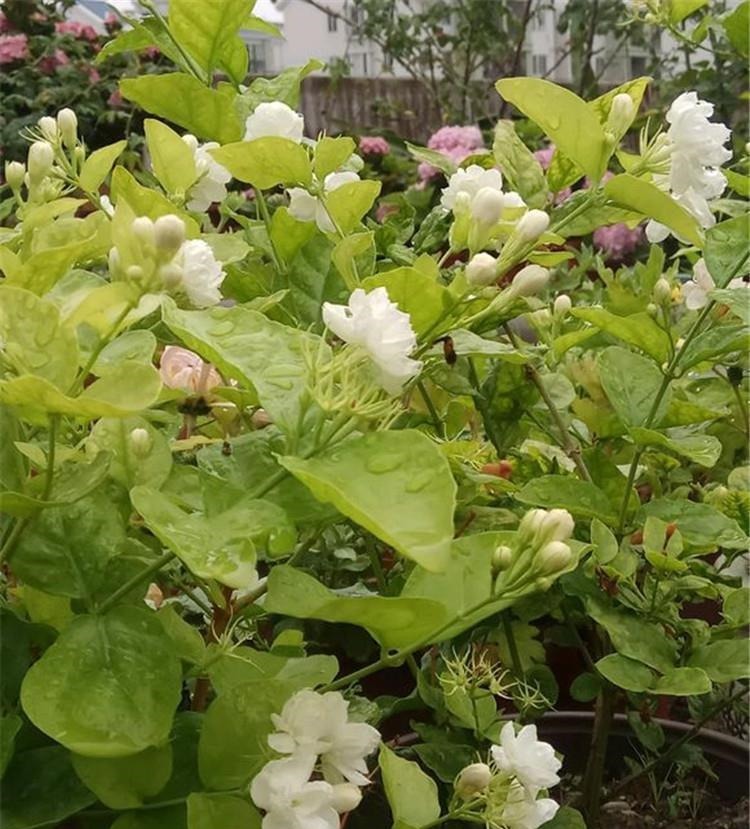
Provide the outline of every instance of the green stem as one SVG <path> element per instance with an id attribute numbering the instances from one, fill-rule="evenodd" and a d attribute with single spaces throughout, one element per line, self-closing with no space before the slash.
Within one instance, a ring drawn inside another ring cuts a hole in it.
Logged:
<path id="1" fill-rule="evenodd" d="M 702 311 L 685 337 L 683 344 L 676 352 L 665 370 L 663 378 L 643 426 L 647 429 L 651 427 L 660 407 L 662 401 L 674 377 L 680 360 L 687 348 L 698 333 L 703 323 L 715 304 L 712 300 Z M 645 449 L 641 448 L 636 450 L 630 465 L 624 496 L 619 515 L 618 531 L 621 536 L 624 530 L 638 464 Z"/>
<path id="2" fill-rule="evenodd" d="M 503 630 L 510 651 L 513 668 L 516 678 L 523 678 L 525 673 L 521 661 L 512 625 L 512 620 L 508 611 L 501 614 Z"/>
<path id="3" fill-rule="evenodd" d="M 484 599 L 469 609 L 445 623 L 413 644 L 394 651 L 375 662 L 324 686 L 322 692 L 340 689 L 360 680 L 386 667 L 393 667 L 418 650 L 433 642 L 456 623 L 476 613 L 492 602 L 497 601 L 497 596 L 493 594 Z"/>
<path id="4" fill-rule="evenodd" d="M 615 690 L 610 684 L 604 684 L 597 698 L 592 741 L 582 785 L 582 802 L 588 829 L 598 829 L 604 771 L 610 727 L 614 716 L 614 702 Z"/>
<path id="5" fill-rule="evenodd" d="M 422 380 L 417 380 L 416 385 L 427 407 L 434 424 L 436 433 L 439 438 L 444 439 L 445 435 L 444 425 L 434 404 Z"/>
<path id="6" fill-rule="evenodd" d="M 30 520 L 29 518 L 22 518 L 17 521 L 8 536 L 0 551 L 0 563 L 2 563 L 10 554 L 18 539 Z"/>
<path id="7" fill-rule="evenodd" d="M 201 69 L 189 53 L 184 49 L 180 43 L 173 35 L 166 21 L 157 7 L 151 0 L 138 0 L 141 6 L 150 11 L 185 62 L 185 69 L 197 79 L 208 86 L 211 86 L 211 78 L 206 74 L 204 75 Z"/>
<path id="8" fill-rule="evenodd" d="M 285 274 L 286 269 L 276 249 L 272 236 L 271 218 L 266 201 L 261 189 L 257 187 L 254 189 L 257 205 L 266 229 L 271 249 L 271 254 L 274 265 L 280 273 Z"/>
<path id="9" fill-rule="evenodd" d="M 48 451 L 47 456 L 45 478 L 45 484 L 42 496 L 42 501 L 48 501 L 50 497 L 52 490 L 54 474 L 57 428 L 59 420 L 59 415 L 50 415 L 49 420 Z"/>
<path id="10" fill-rule="evenodd" d="M 96 609 L 96 613 L 105 613 L 118 602 L 118 601 L 141 583 L 157 572 L 176 557 L 170 550 L 157 559 L 145 569 L 134 576 L 119 588 L 107 597 Z"/>

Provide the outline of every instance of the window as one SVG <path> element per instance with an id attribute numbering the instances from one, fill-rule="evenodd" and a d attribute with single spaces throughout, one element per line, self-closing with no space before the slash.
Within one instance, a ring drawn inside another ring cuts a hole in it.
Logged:
<path id="1" fill-rule="evenodd" d="M 532 17 L 532 28 L 537 31 L 542 31 L 545 27 L 545 16 L 546 12 L 543 8 L 535 12 Z"/>
<path id="2" fill-rule="evenodd" d="M 534 54 L 532 57 L 532 74 L 536 76 L 544 76 L 547 72 L 547 58 L 546 54 Z"/>
<path id="3" fill-rule="evenodd" d="M 267 62 L 267 55 L 266 44 L 262 42 L 249 43 L 249 62 L 248 69 L 250 73 L 257 74 L 262 74 L 266 73 L 268 69 Z"/>
<path id="4" fill-rule="evenodd" d="M 643 56 L 630 56 L 630 73 L 632 77 L 642 76 L 647 74 L 647 59 Z"/>
<path id="5" fill-rule="evenodd" d="M 334 14 L 329 12 L 327 15 L 327 24 L 328 32 L 336 32 L 338 24 L 338 17 Z"/>

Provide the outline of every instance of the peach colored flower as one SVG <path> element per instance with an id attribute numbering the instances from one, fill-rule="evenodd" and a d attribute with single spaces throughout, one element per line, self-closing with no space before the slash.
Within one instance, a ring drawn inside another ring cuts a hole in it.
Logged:
<path id="1" fill-rule="evenodd" d="M 160 365 L 160 371 L 162 382 L 169 388 L 183 391 L 189 395 L 205 395 L 214 388 L 222 384 L 222 379 L 215 367 L 203 361 L 198 355 L 191 351 L 177 346 L 167 346 L 162 355 Z"/>

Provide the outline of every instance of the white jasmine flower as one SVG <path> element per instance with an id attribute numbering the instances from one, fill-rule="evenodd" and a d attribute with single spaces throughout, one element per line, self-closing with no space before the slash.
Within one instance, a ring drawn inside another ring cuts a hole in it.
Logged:
<path id="1" fill-rule="evenodd" d="M 442 190 L 441 201 L 442 206 L 449 210 L 453 209 L 458 193 L 466 193 L 472 201 L 482 188 L 488 188 L 502 192 L 503 179 L 500 171 L 494 168 L 487 170 L 475 163 L 466 168 L 457 170 L 450 178 L 447 187 Z"/>
<path id="2" fill-rule="evenodd" d="M 191 395 L 205 395 L 217 386 L 221 385 L 222 380 L 217 370 L 209 363 L 204 362 L 199 355 L 189 350 L 176 346 L 167 346 L 163 351 L 160 362 L 160 373 L 163 384 L 169 388 L 179 390 Z"/>
<path id="3" fill-rule="evenodd" d="M 328 328 L 345 342 L 362 347 L 378 369 L 378 381 L 388 394 L 396 395 L 400 393 L 405 383 L 420 372 L 422 363 L 409 357 L 416 347 L 416 336 L 411 326 L 409 315 L 399 310 L 396 304 L 391 302 L 385 287 L 379 287 L 368 293 L 358 288 L 351 294 L 348 305 L 336 305 L 326 302 L 323 306 L 323 319 Z"/>
<path id="4" fill-rule="evenodd" d="M 254 803 L 266 812 L 262 822 L 262 829 L 339 829 L 339 816 L 333 805 L 333 787 L 325 781 L 309 781 L 315 765 L 315 754 L 298 754 L 292 757 L 267 763 L 252 781 L 250 792 Z"/>
<path id="5" fill-rule="evenodd" d="M 517 784 L 513 784 L 509 792 L 502 813 L 503 825 L 513 829 L 537 829 L 553 818 L 559 808 L 559 804 L 548 798 L 543 798 L 536 800 L 531 800 L 527 797 L 523 787 Z"/>
<path id="6" fill-rule="evenodd" d="M 708 201 L 721 195 L 726 187 L 726 177 L 718 168 L 732 157 L 731 151 L 724 146 L 731 136 L 730 130 L 722 123 L 713 123 L 708 120 L 714 110 L 713 104 L 699 99 L 696 92 L 686 92 L 677 97 L 666 114 L 666 119 L 670 126 L 666 134 L 670 157 L 668 173 L 654 176 L 654 181 L 661 189 L 668 190 L 676 201 L 696 218 L 703 228 L 713 227 L 715 220 Z M 647 236 L 650 242 L 661 242 L 671 232 L 663 225 L 652 220 L 647 226 Z"/>
<path id="7" fill-rule="evenodd" d="M 115 210 L 113 203 L 108 195 L 103 195 L 99 197 L 99 204 L 101 209 L 108 217 L 113 218 Z"/>
<path id="8" fill-rule="evenodd" d="M 693 270 L 693 279 L 681 284 L 681 295 L 688 310 L 697 310 L 706 306 L 711 298 L 707 295 L 716 287 L 715 283 L 708 270 L 705 261 L 701 258 L 695 264 Z M 730 281 L 726 287 L 729 289 L 746 288 L 750 287 L 742 278 L 737 278 Z"/>
<path id="9" fill-rule="evenodd" d="M 248 141 L 270 136 L 283 137 L 298 143 L 302 141 L 304 129 L 304 119 L 302 115 L 296 112 L 287 105 L 279 101 L 260 103 L 246 120 L 244 140 Z"/>
<path id="10" fill-rule="evenodd" d="M 562 765 L 550 744 L 538 740 L 536 725 L 526 725 L 516 733 L 513 722 L 508 722 L 503 727 L 500 734 L 500 745 L 492 745 L 491 750 L 492 758 L 500 770 L 516 777 L 524 788 L 529 799 L 534 800 L 541 789 L 546 789 L 559 783 L 560 779 L 557 773 Z"/>
<path id="11" fill-rule="evenodd" d="M 335 231 L 335 227 L 324 205 L 324 201 L 311 194 L 303 188 L 295 187 L 287 191 L 290 199 L 289 212 L 297 220 L 306 222 L 315 221 L 321 231 L 331 233 Z M 323 191 L 324 196 L 346 184 L 360 180 L 358 174 L 352 171 L 332 172 L 324 178 Z"/>
<path id="12" fill-rule="evenodd" d="M 220 264 L 216 259 L 210 246 L 202 240 L 187 240 L 181 247 L 171 264 L 167 266 L 170 270 L 169 279 L 173 282 L 173 276 L 178 275 L 177 287 L 183 291 L 191 303 L 199 309 L 217 304 L 222 298 L 219 288 L 225 275 Z"/>
<path id="13" fill-rule="evenodd" d="M 200 144 L 194 136 L 187 134 L 181 138 L 190 148 L 193 153 L 198 178 L 189 190 L 187 206 L 189 210 L 204 212 L 211 204 L 223 201 L 226 195 L 226 186 L 231 179 L 231 174 L 210 155 L 209 150 L 218 148 L 219 144 L 215 142 Z"/>
<path id="14" fill-rule="evenodd" d="M 272 720 L 278 731 L 268 736 L 268 745 L 277 752 L 284 754 L 320 755 L 324 778 L 332 783 L 339 783 L 345 780 L 358 785 L 365 785 L 369 783 L 365 758 L 376 749 L 380 741 L 380 732 L 366 723 L 348 722 L 348 703 L 338 691 L 321 694 L 311 690 L 302 690 L 291 697 L 284 706 L 280 715 L 272 714 Z"/>

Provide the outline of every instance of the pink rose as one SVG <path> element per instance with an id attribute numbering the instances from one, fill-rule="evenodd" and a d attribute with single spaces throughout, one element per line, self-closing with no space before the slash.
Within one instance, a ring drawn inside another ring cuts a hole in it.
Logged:
<path id="1" fill-rule="evenodd" d="M 189 395 L 204 396 L 212 389 L 222 384 L 222 380 L 216 369 L 209 363 L 204 362 L 198 355 L 191 351 L 177 346 L 167 346 L 163 351 L 160 364 L 160 373 L 162 381 L 168 388 L 179 390 Z"/>
<path id="2" fill-rule="evenodd" d="M 26 35 L 22 34 L 16 35 L 0 35 L 0 65 L 9 64 L 21 60 L 25 60 L 29 58 L 28 47 L 28 41 Z"/>

